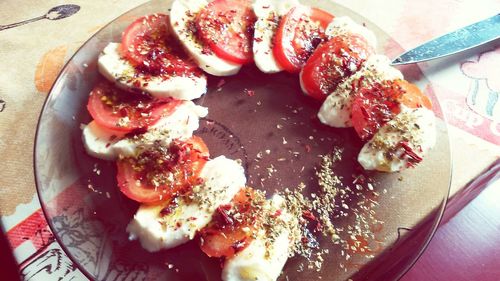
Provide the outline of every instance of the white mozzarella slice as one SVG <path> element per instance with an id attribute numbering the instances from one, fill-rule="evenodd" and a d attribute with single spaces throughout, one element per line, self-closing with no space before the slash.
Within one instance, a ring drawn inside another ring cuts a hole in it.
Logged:
<path id="1" fill-rule="evenodd" d="M 401 72 L 390 65 L 390 60 L 386 56 L 380 55 L 373 55 L 365 62 L 359 70 L 339 84 L 335 91 L 330 94 L 323 103 L 318 113 L 319 120 L 324 124 L 334 127 L 351 127 L 352 125 L 350 116 L 352 104 L 352 96 L 355 90 L 352 86 L 359 87 L 357 86 L 365 87 L 375 83 L 379 83 L 388 80 L 403 79 Z"/>
<path id="2" fill-rule="evenodd" d="M 170 22 L 175 34 L 185 49 L 202 70 L 210 74 L 217 76 L 227 76 L 235 74 L 239 71 L 242 65 L 233 63 L 220 58 L 203 46 L 203 45 L 193 32 L 192 24 L 193 26 L 196 14 L 204 8 L 209 2 L 205 0 L 174 0 L 171 6 L 170 15 Z"/>
<path id="3" fill-rule="evenodd" d="M 350 92 L 346 93 L 345 92 L 335 95 L 329 95 L 323 103 L 317 116 L 322 123 L 336 128 L 351 127 L 352 125 L 350 118 L 352 102 L 350 98 Z"/>
<path id="4" fill-rule="evenodd" d="M 228 204 L 240 189 L 246 185 L 246 179 L 243 167 L 235 161 L 222 156 L 216 158 L 207 162 L 201 172 L 200 176 L 204 181 L 203 185 L 194 187 L 192 197 L 188 198 L 179 198 L 176 206 L 171 213 L 162 215 L 162 209 L 166 207 L 170 203 L 164 203 L 157 205 L 141 205 L 126 230 L 130 235 L 130 239 L 138 239 L 143 247 L 149 251 L 155 251 L 172 248 L 193 239 L 197 231 L 206 226 L 211 220 L 213 214 L 220 205 Z"/>
<path id="5" fill-rule="evenodd" d="M 358 156 L 358 162 L 367 170 L 375 170 L 387 172 L 396 172 L 413 165 L 411 158 L 400 143 L 405 143 L 419 157 L 424 157 L 427 152 L 434 146 L 436 139 L 436 132 L 435 117 L 432 111 L 425 108 L 410 109 L 403 107 L 402 111 L 390 121 L 380 128 L 373 138 L 364 145 Z"/>
<path id="6" fill-rule="evenodd" d="M 299 5 L 298 0 L 256 0 L 253 4 L 254 12 L 257 18 L 254 27 L 253 53 L 256 66 L 264 73 L 275 73 L 281 71 L 282 69 L 277 62 L 273 54 L 273 38 L 279 24 L 280 17 L 284 15 L 292 8 Z"/>
<path id="7" fill-rule="evenodd" d="M 206 93 L 207 85 L 207 81 L 205 75 L 198 76 L 194 75 L 180 76 L 172 76 L 167 79 L 157 76 L 144 77 L 142 73 L 137 72 L 131 64 L 120 55 L 120 43 L 109 43 L 99 56 L 98 63 L 99 72 L 108 80 L 114 83 L 120 88 L 127 90 L 134 89 L 147 92 L 153 96 L 159 98 L 164 98 L 171 97 L 180 100 L 191 100 L 196 99 Z"/>
<path id="8" fill-rule="evenodd" d="M 152 126 L 148 128 L 148 131 L 141 135 L 136 137 L 124 138 L 124 134 L 120 132 L 114 132 L 100 126 L 94 120 L 83 128 L 82 138 L 86 150 L 89 155 L 105 160 L 116 160 L 120 155 L 125 157 L 138 155 L 139 150 L 151 146 L 156 141 L 161 141 L 163 145 L 168 146 L 172 140 L 176 139 L 185 140 L 191 137 L 193 133 L 199 126 L 199 118 L 206 116 L 208 112 L 207 108 L 196 105 L 190 101 L 185 101 L 177 106 L 172 114 L 162 118 Z"/>
<path id="9" fill-rule="evenodd" d="M 82 138 L 86 152 L 90 155 L 97 158 L 105 160 L 112 160 L 117 159 L 118 155 L 114 149 L 114 145 L 123 137 L 123 133 L 119 132 L 113 132 L 107 129 L 100 126 L 94 120 L 88 124 L 84 125 L 82 133 Z"/>
<path id="10" fill-rule="evenodd" d="M 164 146 L 168 146 L 174 139 L 185 140 L 191 137 L 194 131 L 198 129 L 199 125 L 199 118 L 206 116 L 208 112 L 207 108 L 196 105 L 190 101 L 186 101 L 179 105 L 178 105 L 173 113 L 161 119 L 147 130 L 148 131 L 141 135 L 136 137 L 126 138 L 119 141 L 113 145 L 113 149 L 115 150 L 117 155 L 128 157 L 135 156 L 143 149 L 152 146 L 155 142 L 160 141 Z"/>
<path id="11" fill-rule="evenodd" d="M 285 212 L 283 196 L 274 195 L 270 202 L 268 213 L 274 213 L 273 209 L 282 211 L 281 215 L 276 219 L 275 223 L 270 227 L 274 227 L 273 232 L 276 235 L 271 239 L 265 235 L 265 231 L 259 232 L 254 240 L 244 249 L 231 258 L 226 260 L 222 272 L 222 280 L 227 281 L 252 281 L 256 280 L 273 281 L 279 277 L 289 255 L 290 242 L 290 229 L 287 227 L 289 214 Z"/>
<path id="12" fill-rule="evenodd" d="M 350 17 L 344 16 L 340 17 L 337 17 L 330 23 L 325 31 L 326 35 L 330 37 L 349 34 L 355 34 L 365 39 L 368 44 L 374 48 L 376 48 L 377 42 L 375 34 L 371 31 L 365 27 L 353 21 Z"/>

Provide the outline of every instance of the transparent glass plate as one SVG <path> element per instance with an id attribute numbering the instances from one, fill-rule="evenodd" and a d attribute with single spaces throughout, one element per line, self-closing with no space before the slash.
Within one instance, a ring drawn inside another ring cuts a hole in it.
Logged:
<path id="1" fill-rule="evenodd" d="M 322 125 L 315 117 L 320 104 L 301 94 L 297 76 L 284 73 L 264 76 L 253 65 L 243 68 L 237 76 L 223 78 L 209 77 L 209 92 L 196 102 L 209 108 L 209 116 L 201 121 L 201 127 L 196 133 L 208 143 L 212 157 L 223 155 L 235 159 L 241 159 L 246 170 L 250 186 L 267 190 L 269 194 L 287 187 L 293 189 L 303 182 L 307 187 L 305 192 L 309 194 L 317 190 L 315 170 L 320 161 L 319 155 L 328 154 L 334 146 L 344 149 L 342 161 L 335 168 L 335 174 L 341 175 L 345 186 L 351 187 L 351 197 L 335 202 L 346 215 L 334 220 L 336 227 L 345 231 L 339 233 L 344 243 L 333 244 L 327 239 L 320 239 L 321 247 L 328 248 L 329 252 L 320 271 L 307 269 L 306 259 L 299 257 L 289 259 L 280 280 L 317 280 L 320 275 L 323 280 L 389 280 L 399 278 L 417 259 L 431 238 L 442 215 L 449 189 L 451 169 L 450 152 L 447 129 L 443 121 L 439 118 L 437 145 L 419 167 L 394 174 L 364 173 L 355 160 L 362 145 L 352 129 L 335 129 Z M 126 13 L 113 21 L 86 42 L 69 61 L 52 88 L 40 116 L 35 144 L 34 163 L 38 195 L 48 223 L 61 247 L 87 277 L 97 280 L 220 280 L 220 262 L 203 255 L 194 241 L 172 250 L 150 253 L 142 249 L 138 242 L 129 241 L 125 229 L 138 205 L 121 195 L 116 186 L 114 163 L 99 160 L 86 155 L 82 144 L 80 126 L 91 121 L 86 109 L 88 93 L 100 78 L 95 63 L 101 50 L 110 42 L 118 42 L 125 27 L 137 17 L 152 13 L 167 13 L 171 0 L 149 2 Z M 323 0 L 302 3 L 324 9 L 337 16 L 347 15 L 376 32 L 380 46 L 379 53 L 389 54 L 399 48 L 387 34 L 351 10 L 329 1 Z M 439 104 L 426 79 L 416 65 L 403 70 L 407 78 L 429 92 L 437 115 L 442 116 Z M 348 229 L 362 226 L 371 232 L 372 238 L 349 240 Z M 374 179 L 373 190 L 359 180 L 361 190 L 353 190 L 360 175 Z M 353 210 L 366 205 L 365 222 L 360 223 L 360 212 L 357 217 Z M 341 206 L 346 203 L 348 210 Z"/>

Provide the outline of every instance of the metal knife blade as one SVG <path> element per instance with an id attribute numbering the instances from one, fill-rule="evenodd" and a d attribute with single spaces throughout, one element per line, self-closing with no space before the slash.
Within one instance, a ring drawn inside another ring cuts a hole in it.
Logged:
<path id="1" fill-rule="evenodd" d="M 500 38 L 500 13 L 494 16 L 444 35 L 429 41 L 415 48 L 404 53 L 392 61 L 392 65 L 397 65 L 421 62 L 450 55 L 487 43 Z"/>

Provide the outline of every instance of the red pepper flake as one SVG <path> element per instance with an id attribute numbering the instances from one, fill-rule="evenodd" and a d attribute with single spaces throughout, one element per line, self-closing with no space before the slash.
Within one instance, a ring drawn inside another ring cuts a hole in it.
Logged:
<path id="1" fill-rule="evenodd" d="M 190 217 L 189 216 L 188 221 L 194 221 L 198 219 L 195 217 Z"/>
<path id="2" fill-rule="evenodd" d="M 423 158 L 416 154 L 413 150 L 408 144 L 407 142 L 401 142 L 400 144 L 402 148 L 403 148 L 406 155 L 408 155 L 412 161 L 413 162 L 418 163 L 422 161 L 423 159 Z"/>
<path id="3" fill-rule="evenodd" d="M 254 40 L 256 42 L 262 42 L 263 40 L 263 39 L 259 37 L 255 37 Z"/>
<path id="4" fill-rule="evenodd" d="M 360 107 L 362 115 L 366 118 L 368 118 L 366 119 L 370 118 L 370 116 L 368 112 L 367 113 L 367 109 L 363 106 Z"/>
<path id="5" fill-rule="evenodd" d="M 310 240 L 306 237 L 302 237 L 301 240 L 301 241 L 303 244 L 307 244 L 309 241 Z"/>
<path id="6" fill-rule="evenodd" d="M 228 205 L 222 205 L 218 207 L 217 210 L 219 212 L 223 219 L 225 223 L 225 224 L 229 225 L 233 225 L 234 221 L 233 223 L 232 217 L 231 219 L 227 213 L 227 209 L 228 209 L 232 206 Z"/>
<path id="7" fill-rule="evenodd" d="M 204 179 L 200 177 L 199 177 L 197 178 L 196 179 L 196 184 L 200 185 L 204 183 Z"/>
<path id="8" fill-rule="evenodd" d="M 363 82 L 365 78 L 365 76 L 361 76 L 357 81 L 357 85 L 358 83 L 357 87 L 360 88 L 361 88 Z"/>
<path id="9" fill-rule="evenodd" d="M 121 117 L 125 117 L 129 116 L 129 109 L 128 109 L 125 107 L 121 108 L 120 107 L 119 112 Z"/>
<path id="10" fill-rule="evenodd" d="M 314 231 L 318 232 L 322 232 L 323 230 L 323 226 L 320 221 L 317 221 L 316 227 L 315 227 Z"/>
<path id="11" fill-rule="evenodd" d="M 305 150 L 307 153 L 311 152 L 312 149 L 310 145 L 306 144 L 307 145 L 304 145 Z"/>
<path id="12" fill-rule="evenodd" d="M 224 79 L 220 79 L 217 84 L 217 88 L 219 88 L 226 84 L 226 81 Z"/>
<path id="13" fill-rule="evenodd" d="M 160 215 L 162 216 L 166 216 L 172 213 L 173 209 L 169 206 L 168 206 L 164 208 L 160 211 Z"/>
<path id="14" fill-rule="evenodd" d="M 255 91 L 253 90 L 244 89 L 245 94 L 250 97 L 254 96 L 255 95 Z"/>
<path id="15" fill-rule="evenodd" d="M 272 218 L 276 218 L 278 217 L 282 214 L 282 210 L 281 209 L 277 209 L 275 213 L 271 215 Z"/>
<path id="16" fill-rule="evenodd" d="M 317 220 L 313 213 L 312 212 L 305 210 L 307 211 L 303 211 L 302 216 L 302 217 L 312 221 L 316 221 Z"/>
<path id="17" fill-rule="evenodd" d="M 406 163 L 406 168 L 411 168 L 415 167 L 415 163 L 409 162 Z"/>
<path id="18" fill-rule="evenodd" d="M 354 184 L 361 183 L 359 184 L 364 184 L 366 179 L 365 178 L 363 175 L 358 175 L 360 176 L 356 176 L 356 177 L 352 183 Z"/>
<path id="19" fill-rule="evenodd" d="M 160 215 L 162 216 L 166 216 L 172 213 L 177 207 L 178 206 L 177 201 L 175 198 L 174 200 L 172 200 L 170 204 L 169 204 L 160 211 Z"/>
<path id="20" fill-rule="evenodd" d="M 140 88 L 141 86 L 141 84 L 139 80 L 135 80 L 132 82 L 132 86 L 136 88 Z"/>
<path id="21" fill-rule="evenodd" d="M 353 80 L 351 83 L 351 89 L 354 90 L 356 89 L 356 86 L 360 87 L 359 86 L 359 79 L 357 84 L 356 81 L 357 80 Z"/>

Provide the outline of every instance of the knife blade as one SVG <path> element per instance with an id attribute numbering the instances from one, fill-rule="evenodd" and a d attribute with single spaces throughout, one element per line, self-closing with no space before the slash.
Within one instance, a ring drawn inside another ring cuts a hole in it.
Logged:
<path id="1" fill-rule="evenodd" d="M 392 61 L 392 65 L 400 65 L 421 62 L 454 54 L 492 41 L 500 38 L 500 13 L 489 18 L 467 26 L 431 40 L 419 46 L 404 53 Z"/>

